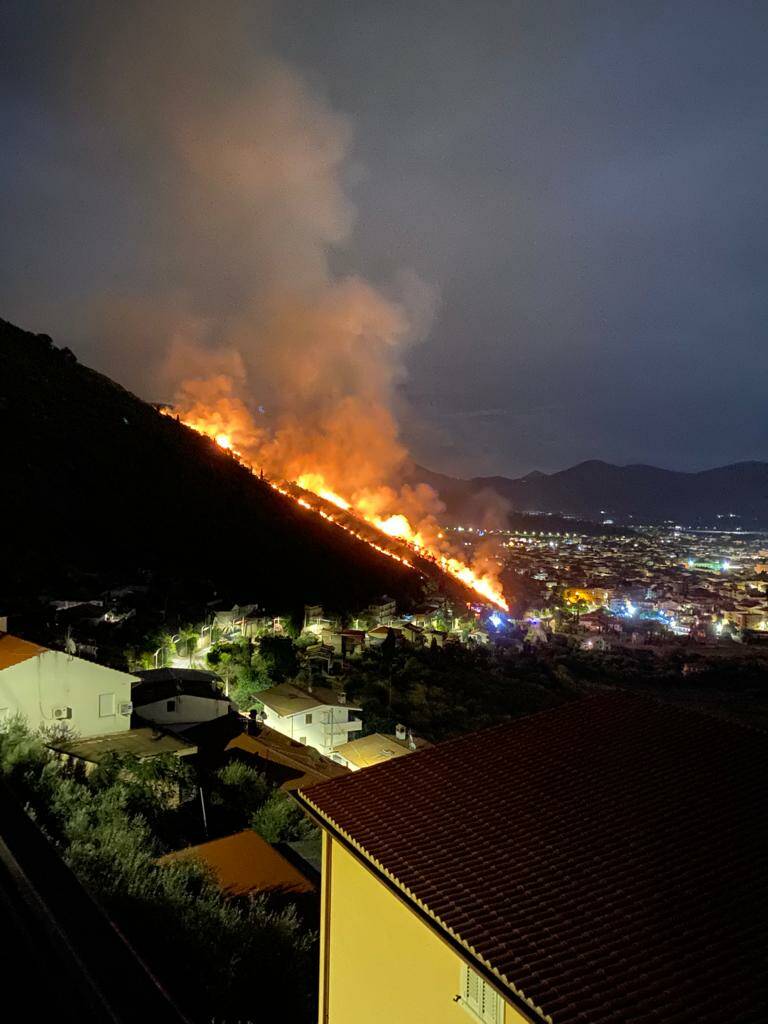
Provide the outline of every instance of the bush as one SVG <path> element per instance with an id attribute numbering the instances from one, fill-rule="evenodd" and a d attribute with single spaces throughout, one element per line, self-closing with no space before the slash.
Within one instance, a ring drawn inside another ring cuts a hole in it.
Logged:
<path id="1" fill-rule="evenodd" d="M 315 827 L 310 823 L 294 800 L 279 790 L 275 790 L 251 819 L 251 827 L 270 843 L 295 841 L 311 837 L 316 831 Z"/>
<path id="2" fill-rule="evenodd" d="M 307 929 L 292 905 L 277 908 L 264 898 L 225 899 L 211 874 L 192 860 L 157 861 L 183 814 L 174 797 L 179 785 L 189 783 L 188 768 L 171 757 L 141 761 L 128 757 L 108 758 L 89 776 L 76 766 L 58 761 L 38 736 L 32 735 L 20 721 L 12 721 L 0 730 L 0 770 L 58 848 L 69 865 L 193 1019 L 202 1022 L 215 1018 L 248 1019 L 253 1013 L 255 976 L 270 979 L 258 990 L 259 1019 L 312 1020 L 315 988 L 316 935 Z M 257 771 L 235 762 L 221 769 L 214 778 L 218 793 L 241 805 L 241 818 L 271 802 L 268 784 Z"/>

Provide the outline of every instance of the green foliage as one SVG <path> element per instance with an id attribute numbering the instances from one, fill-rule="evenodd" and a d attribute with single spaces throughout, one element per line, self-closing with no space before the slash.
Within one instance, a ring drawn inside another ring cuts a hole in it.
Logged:
<path id="1" fill-rule="evenodd" d="M 258 811 L 252 816 L 251 827 L 261 835 L 266 841 L 271 843 L 295 841 L 308 838 L 316 834 L 316 830 L 307 819 L 295 801 L 279 790 L 275 790 Z"/>
<path id="2" fill-rule="evenodd" d="M 223 834 L 241 830 L 249 826 L 251 818 L 270 796 L 273 788 L 262 773 L 241 761 L 232 761 L 216 772 L 210 781 L 208 792 L 210 819 L 209 825 L 214 832 Z"/>
<path id="3" fill-rule="evenodd" d="M 168 845 L 173 815 L 184 814 L 177 806 L 178 790 L 190 784 L 189 770 L 173 758 L 158 758 L 142 762 L 130 757 L 107 758 L 88 776 L 79 767 L 56 760 L 39 736 L 32 735 L 20 721 L 10 721 L 0 731 L 0 770 L 61 852 L 66 861 L 195 1021 L 217 1018 L 248 1019 L 253 1013 L 255 975 L 270 979 L 258 994 L 259 1013 L 265 1018 L 308 1022 L 313 1015 L 316 936 L 305 927 L 293 905 L 278 905 L 261 898 L 225 899 L 213 877 L 199 864 L 189 860 L 157 861 Z M 246 766 L 233 763 L 217 772 L 218 790 L 241 802 L 248 813 L 261 806 L 270 789 L 261 775 Z"/>
<path id="4" fill-rule="evenodd" d="M 188 658 L 189 667 L 192 667 L 193 658 L 200 636 L 200 631 L 191 624 L 188 624 L 181 627 L 179 631 L 179 639 L 176 645 L 178 651 Z"/>
<path id="5" fill-rule="evenodd" d="M 241 710 L 246 710 L 252 706 L 258 693 L 273 684 L 264 663 L 252 641 L 245 637 L 232 642 L 224 642 L 215 644 L 208 653 L 206 659 L 209 667 L 224 677 L 229 687 L 229 694 Z"/>
<path id="6" fill-rule="evenodd" d="M 293 641 L 290 637 L 263 636 L 259 641 L 259 653 L 268 674 L 273 683 L 279 683 L 294 676 L 298 670 L 298 662 Z"/>
<path id="7" fill-rule="evenodd" d="M 573 694 L 568 678 L 554 673 L 554 665 L 544 664 L 531 656 L 513 656 L 511 652 L 452 644 L 443 648 L 390 644 L 386 641 L 377 649 L 371 649 L 348 667 L 344 683 L 351 701 L 361 703 L 366 730 L 392 733 L 397 722 L 405 722 L 416 733 L 434 742 L 471 730 L 489 726 L 519 715 L 555 706 Z"/>

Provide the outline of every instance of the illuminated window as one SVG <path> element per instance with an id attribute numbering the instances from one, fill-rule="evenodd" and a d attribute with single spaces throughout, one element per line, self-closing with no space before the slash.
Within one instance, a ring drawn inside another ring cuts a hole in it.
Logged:
<path id="1" fill-rule="evenodd" d="M 103 693 L 99 695 L 99 716 L 103 717 L 115 716 L 115 693 Z"/>
<path id="2" fill-rule="evenodd" d="M 489 985 L 475 972 L 465 964 L 462 964 L 460 981 L 461 985 L 459 1002 L 472 1016 L 486 1024 L 503 1024 L 504 1014 L 504 1005 L 503 1001 L 493 988 Z"/>

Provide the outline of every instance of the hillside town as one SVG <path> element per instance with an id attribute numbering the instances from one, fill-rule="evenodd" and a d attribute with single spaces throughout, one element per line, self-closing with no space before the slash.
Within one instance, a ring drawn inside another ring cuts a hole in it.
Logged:
<path id="1" fill-rule="evenodd" d="M 463 836 L 462 814 L 486 814 L 487 848 L 465 836 L 466 855 L 482 859 L 479 877 L 496 878 L 503 844 L 523 839 L 492 829 L 503 790 L 460 791 L 441 812 L 430 775 L 448 756 L 467 785 L 471 776 L 458 766 L 465 757 L 523 788 L 539 785 L 530 768 L 514 767 L 526 746 L 545 742 L 524 723 L 539 719 L 563 747 L 561 771 L 567 773 L 570 756 L 582 758 L 571 732 L 583 728 L 568 708 L 588 707 L 590 727 L 605 729 L 602 737 L 635 744 L 638 714 L 656 736 L 654 758 L 670 757 L 679 734 L 667 726 L 680 714 L 679 726 L 731 759 L 749 727 L 765 724 L 763 681 L 768 670 L 768 549 L 761 535 L 702 533 L 649 527 L 603 534 L 505 531 L 494 535 L 511 601 L 509 613 L 489 605 L 460 603 L 428 585 L 419 604 L 402 605 L 385 595 L 358 611 L 333 612 L 316 603 L 294 613 L 220 601 L 173 606 L 147 572 L 104 591 L 49 598 L 4 614 L 0 636 L 0 758 L 13 785 L 34 803 L 44 795 L 12 766 L 29 743 L 48 775 L 78 781 L 88 802 L 101 788 L 153 823 L 141 881 L 160 908 L 168 871 L 207 879 L 206 898 L 214 915 L 264 899 L 271 913 L 294 915 L 273 969 L 295 974 L 290 1019 L 351 1023 L 364 990 L 386 1008 L 391 1002 L 370 965 L 387 963 L 396 951 L 376 941 L 348 946 L 343 934 L 360 935 L 366 919 L 350 909 L 358 895 L 379 904 L 382 897 L 366 874 L 371 856 L 410 892 L 407 867 L 362 823 L 370 800 L 383 827 L 407 789 L 414 803 L 433 800 L 421 813 L 424 835 L 404 841 L 426 858 L 448 840 L 442 823 L 453 817 L 452 835 Z M 410 955 L 427 970 L 446 970 L 450 1002 L 486 1024 L 544 1019 L 559 987 L 557 973 L 531 979 L 519 963 L 507 964 L 513 984 L 499 983 L 493 953 L 479 962 L 461 946 L 470 938 L 460 920 L 482 918 L 489 905 L 481 887 L 464 905 L 464 918 L 443 920 L 461 939 L 450 957 L 390 895 L 381 904 L 382 921 L 411 938 Z M 402 985 L 423 1019 L 452 1019 L 442 989 L 412 990 Z M 242 1005 L 240 976 L 223 989 L 217 982 L 206 1006 Z M 427 903 L 439 914 L 430 894 L 452 892 L 457 880 L 425 869 Z M 498 768 L 481 741 L 487 726 L 495 732 L 494 746 L 518 752 Z M 132 938 L 153 962 L 152 944 L 129 914 L 124 922 Z M 563 950 L 530 933 L 531 943 L 566 969 Z M 61 850 L 69 850 L 74 822 L 51 825 Z M 681 836 L 689 866 L 716 855 L 705 844 L 693 851 Z M 88 885 L 112 906 L 91 864 L 80 869 Z M 648 828 L 671 809 L 650 801 L 643 811 Z M 464 525 L 465 545 L 487 543 L 488 532 Z M 374 771 L 371 784 L 351 789 L 346 780 Z M 692 906 L 679 908 L 692 929 L 699 929 Z M 575 855 L 564 834 L 552 834 L 550 849 L 561 843 Z M 605 990 L 606 1022 L 619 1020 Z M 622 758 L 611 768 L 618 780 L 627 773 Z M 708 737 L 718 719 L 735 723 Z M 165 908 L 170 920 L 183 913 L 175 903 Z M 587 891 L 568 892 L 565 899 L 590 899 Z M 104 856 L 121 858 L 105 839 Z M 458 954 L 458 980 L 448 981 Z M 105 827 L 97 810 L 92 829 Z M 696 720 L 702 708 L 715 718 Z"/>
<path id="2" fill-rule="evenodd" d="M 87 1024 L 768 1024 L 768 877 L 765 836 L 768 729 L 768 424 L 766 414 L 768 3 L 653 2 L 305 3 L 252 0 L 6 0 L 0 7 L 3 50 L 0 272 L 0 908 L 4 1021 Z"/>

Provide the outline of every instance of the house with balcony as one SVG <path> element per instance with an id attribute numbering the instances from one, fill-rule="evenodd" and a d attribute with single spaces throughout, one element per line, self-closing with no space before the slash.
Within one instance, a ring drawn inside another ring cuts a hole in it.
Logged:
<path id="1" fill-rule="evenodd" d="M 305 745 L 313 747 L 326 756 L 331 756 L 336 748 L 359 735 L 362 729 L 362 720 L 353 713 L 362 710 L 357 706 L 349 705 L 343 692 L 320 686 L 304 687 L 286 682 L 259 693 L 257 698 L 262 704 L 261 721 L 270 728 Z"/>
<path id="2" fill-rule="evenodd" d="M 136 676 L 99 665 L 77 657 L 71 653 L 50 649 L 6 633 L 0 633 L 0 721 L 20 715 L 32 729 L 61 726 L 84 738 L 130 730 L 132 707 L 132 684 L 138 681 Z"/>
<path id="3" fill-rule="evenodd" d="M 577 1024 L 659 1024 L 745 1024 L 768 1019 L 768 987 L 762 959 L 768 944 L 768 882 L 765 870 L 763 767 L 768 756 L 767 733 L 645 697 L 600 693 L 299 790 L 296 799 L 323 831 L 320 943 L 319 1020 L 324 1024 L 426 1024 Z"/>

